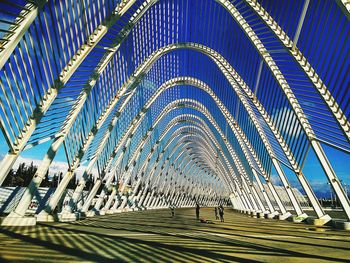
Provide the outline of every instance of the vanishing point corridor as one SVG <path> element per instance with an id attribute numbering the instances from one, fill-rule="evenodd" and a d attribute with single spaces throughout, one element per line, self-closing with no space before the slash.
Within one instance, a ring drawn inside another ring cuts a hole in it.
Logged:
<path id="1" fill-rule="evenodd" d="M 350 0 L 0 0 L 0 262 L 199 262 L 267 262 L 290 263 L 350 262 Z M 225 216 L 225 220 L 214 219 L 214 208 L 219 217 Z"/>

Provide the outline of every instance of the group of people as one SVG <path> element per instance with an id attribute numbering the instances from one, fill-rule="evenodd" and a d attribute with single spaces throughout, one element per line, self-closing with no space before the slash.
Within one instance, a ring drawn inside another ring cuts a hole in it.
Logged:
<path id="1" fill-rule="evenodd" d="M 219 220 L 219 215 L 220 217 L 220 221 L 223 222 L 224 222 L 224 209 L 222 205 L 219 206 L 214 208 L 214 211 L 216 220 Z M 198 221 L 199 219 L 199 215 L 200 207 L 198 203 L 196 206 L 196 217 Z"/>
<path id="2" fill-rule="evenodd" d="M 214 211 L 216 219 L 217 221 L 219 218 L 220 215 L 220 221 L 223 222 L 224 222 L 224 209 L 222 205 L 219 206 L 214 208 Z M 219 213 L 219 217 L 218 215 Z"/>
<path id="3" fill-rule="evenodd" d="M 214 211 L 216 220 L 219 220 L 219 218 L 221 222 L 224 222 L 224 209 L 222 205 L 219 206 L 214 208 Z M 199 220 L 200 208 L 199 204 L 196 204 L 196 219 Z M 175 215 L 175 206 L 171 205 L 169 207 L 171 211 L 171 216 L 174 217 Z"/>

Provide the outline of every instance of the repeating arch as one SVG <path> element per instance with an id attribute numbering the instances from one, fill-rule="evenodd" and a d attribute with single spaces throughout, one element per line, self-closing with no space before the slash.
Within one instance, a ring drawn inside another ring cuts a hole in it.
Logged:
<path id="1" fill-rule="evenodd" d="M 294 38 L 268 12 L 263 2 L 248 0 L 236 2 L 214 0 L 232 24 L 228 35 L 239 32 L 244 52 L 251 52 L 252 59 L 247 59 L 247 63 L 227 57 L 227 50 L 210 35 L 203 37 L 207 32 L 193 30 L 179 25 L 178 19 L 188 22 L 180 11 L 184 7 L 174 0 L 169 13 L 154 12 L 160 8 L 167 9 L 162 0 L 105 1 L 106 6 L 87 5 L 86 14 L 76 11 L 70 14 L 69 21 L 60 20 L 57 28 L 50 28 L 57 15 L 55 4 L 52 0 L 19 5 L 21 12 L 1 38 L 0 55 L 0 128 L 10 149 L 0 164 L 0 186 L 23 150 L 51 140 L 50 146 L 33 178 L 17 205 L 8 218 L 22 218 L 30 202 L 48 171 L 60 149 L 65 149 L 69 168 L 41 215 L 46 216 L 52 213 L 71 179 L 84 159 L 87 165 L 70 201 L 64 212 L 68 214 L 74 212 L 87 180 L 96 166 L 99 172 L 95 183 L 80 211 L 87 212 L 102 183 L 104 185 L 94 209 L 99 212 L 103 199 L 113 187 L 113 191 L 104 207 L 106 211 L 112 206 L 112 199 L 128 188 L 128 183 L 134 181 L 137 189 L 146 181 L 146 187 L 131 197 L 148 205 L 161 203 L 155 192 L 165 192 L 169 203 L 173 197 L 178 201 L 186 198 L 172 188 L 166 188 L 164 172 L 177 164 L 182 171 L 172 169 L 172 176 L 197 169 L 219 176 L 227 191 L 232 192 L 235 205 L 244 209 L 275 214 L 280 213 L 282 218 L 291 216 L 271 181 L 271 167 L 276 171 L 294 211 L 300 217 L 307 217 L 290 184 L 285 170 L 290 169 L 296 176 L 318 218 L 326 222 L 332 219 L 325 212 L 303 172 L 303 164 L 310 149 L 314 153 L 346 215 L 350 220 L 350 200 L 325 151 L 324 144 L 349 154 L 350 126 L 347 115 L 348 107 L 338 99 L 344 92 L 334 92 L 327 78 L 299 46 L 299 39 L 308 5 L 308 0 L 299 19 Z M 261 75 L 274 81 L 281 104 L 269 107 L 268 101 L 257 91 Z M 191 54 L 197 57 L 202 56 L 213 64 L 220 79 L 207 79 L 201 65 L 189 64 Z M 332 133 L 327 127 L 319 127 L 313 118 L 319 114 L 325 120 L 334 120 L 334 143 L 322 137 L 322 133 Z M 288 67 L 298 70 L 311 89 L 300 95 L 297 84 L 293 83 L 293 73 Z M 303 100 L 304 94 L 322 106 L 322 112 L 313 115 Z M 160 143 L 176 125 L 193 132 L 174 133 L 164 147 Z M 349 18 L 348 1 L 337 1 L 337 7 Z M 255 84 L 241 68 L 256 68 Z M 288 118 L 288 123 L 283 123 L 283 117 L 273 117 L 281 109 Z M 187 86 L 199 92 L 184 97 L 184 90 Z M 202 99 L 210 102 L 213 108 L 195 98 L 196 94 L 204 94 Z M 204 184 L 192 182 L 191 189 L 204 189 Z M 150 19 L 156 19 L 161 30 L 154 30 Z M 196 76 L 192 76 L 189 67 L 203 70 Z M 61 114 L 60 118 L 45 126 L 45 117 L 54 119 Z M 293 126 L 293 135 L 289 136 L 285 130 L 285 126 Z M 230 104 L 224 95 L 234 96 L 235 103 Z M 298 140 L 306 147 L 300 153 L 294 143 L 301 145 Z M 274 200 L 270 200 L 262 183 L 267 186 Z M 145 178 L 145 174 L 150 178 L 157 178 L 151 186 Z M 284 55 L 288 57 L 288 66 L 283 64 Z M 112 185 L 120 180 L 120 190 Z M 259 65 L 250 64 L 251 61 L 260 61 Z M 51 123 L 57 125 L 49 132 Z M 180 38 L 179 30 L 186 31 Z M 216 121 L 214 113 L 221 117 Z M 66 149 L 67 145 L 73 145 L 72 149 Z M 38 40 L 39 35 L 43 36 L 42 42 Z M 300 139 L 290 139 L 300 135 Z M 123 206 L 128 202 L 123 198 Z M 195 5 L 186 8 L 199 8 Z M 343 47 L 347 44 L 342 38 Z"/>

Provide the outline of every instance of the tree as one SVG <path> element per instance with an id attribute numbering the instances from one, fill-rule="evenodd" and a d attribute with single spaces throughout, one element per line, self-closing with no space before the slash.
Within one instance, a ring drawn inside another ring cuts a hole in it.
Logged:
<path id="1" fill-rule="evenodd" d="M 9 173 L 5 179 L 3 183 L 3 186 L 14 186 L 16 185 L 15 178 L 16 180 L 15 175 L 15 173 L 13 169 L 12 168 L 9 172 Z"/>
<path id="2" fill-rule="evenodd" d="M 3 186 L 10 186 L 14 187 L 19 186 L 25 187 L 28 186 L 34 175 L 37 170 L 37 166 L 33 166 L 33 161 L 28 167 L 25 163 L 21 163 L 18 167 L 16 172 L 15 173 L 13 169 L 11 169 L 3 184 Z"/>

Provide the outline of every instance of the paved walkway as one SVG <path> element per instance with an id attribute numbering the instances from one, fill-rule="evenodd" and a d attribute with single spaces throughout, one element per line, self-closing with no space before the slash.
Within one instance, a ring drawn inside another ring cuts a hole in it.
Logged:
<path id="1" fill-rule="evenodd" d="M 343 231 L 331 231 L 319 232 L 310 226 L 302 224 L 295 224 L 275 220 L 255 219 L 235 213 L 228 209 L 225 210 L 225 223 L 214 220 L 215 224 L 201 224 L 194 219 L 195 209 L 177 209 L 175 218 L 170 218 L 170 210 L 154 210 L 138 212 L 133 212 L 92 218 L 74 223 L 51 223 L 41 224 L 34 227 L 0 228 L 0 262 L 22 262 L 26 261 L 39 262 L 194 262 L 340 262 L 350 262 L 350 233 Z M 201 217 L 213 220 L 214 216 L 212 208 L 201 208 Z"/>

